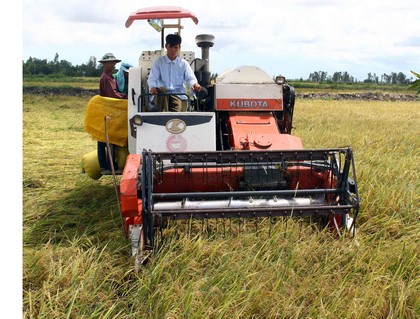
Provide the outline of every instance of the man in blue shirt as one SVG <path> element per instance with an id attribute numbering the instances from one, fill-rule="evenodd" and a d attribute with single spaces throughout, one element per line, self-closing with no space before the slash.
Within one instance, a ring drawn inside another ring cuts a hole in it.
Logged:
<path id="1" fill-rule="evenodd" d="M 166 55 L 158 58 L 154 63 L 151 69 L 148 79 L 149 92 L 154 95 L 161 93 L 186 93 L 184 82 L 193 90 L 197 92 L 200 91 L 201 87 L 198 82 L 191 67 L 187 61 L 178 56 L 180 51 L 182 38 L 177 34 L 170 34 L 166 36 L 166 42 L 165 47 L 167 51 Z M 186 103 L 187 97 L 184 95 L 172 95 L 168 96 L 157 96 L 156 102 L 160 111 L 168 111 L 177 112 L 186 110 Z"/>

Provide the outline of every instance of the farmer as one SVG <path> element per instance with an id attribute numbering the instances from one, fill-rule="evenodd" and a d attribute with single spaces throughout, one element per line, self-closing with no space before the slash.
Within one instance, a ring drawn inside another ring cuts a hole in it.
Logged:
<path id="1" fill-rule="evenodd" d="M 133 66 L 130 63 L 122 62 L 120 66 L 119 71 L 115 74 L 114 75 L 115 80 L 116 78 L 117 86 L 117 91 L 124 94 L 128 97 L 128 74 L 129 68 Z"/>
<path id="2" fill-rule="evenodd" d="M 165 47 L 167 51 L 166 55 L 158 58 L 154 63 L 150 71 L 149 77 L 147 82 L 149 87 L 149 92 L 154 95 L 161 93 L 186 93 L 184 82 L 193 90 L 198 92 L 201 88 L 196 78 L 192 69 L 186 60 L 178 56 L 180 51 L 182 38 L 177 34 L 170 34 L 166 36 L 166 42 Z M 167 96 L 157 96 L 156 101 L 159 111 L 172 111 L 174 112 L 185 111 L 187 107 L 187 97 L 184 95 L 171 95 Z"/>
<path id="3" fill-rule="evenodd" d="M 118 91 L 117 82 L 112 73 L 117 63 L 122 61 L 118 59 L 111 53 L 106 53 L 103 57 L 99 62 L 103 65 L 103 72 L 100 78 L 99 89 L 99 95 L 105 97 L 124 99 L 127 99 L 127 95 Z M 101 169 L 101 174 L 111 174 L 111 164 L 109 161 L 108 152 L 106 143 L 98 141 L 98 158 Z M 115 171 L 119 171 L 118 165 L 115 159 L 115 145 L 110 144 L 110 149 L 113 160 L 113 164 Z"/>
<path id="4" fill-rule="evenodd" d="M 115 58 L 115 56 L 111 53 L 106 53 L 103 57 L 99 62 L 103 64 L 103 72 L 100 78 L 99 93 L 101 96 L 108 97 L 126 99 L 127 95 L 118 91 L 117 88 L 117 82 L 112 73 L 117 63 L 121 62 L 121 60 Z"/>

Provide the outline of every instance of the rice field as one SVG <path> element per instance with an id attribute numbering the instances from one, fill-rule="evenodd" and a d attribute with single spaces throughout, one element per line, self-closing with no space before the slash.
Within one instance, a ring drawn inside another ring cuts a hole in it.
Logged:
<path id="1" fill-rule="evenodd" d="M 181 227 L 174 226 L 174 236 L 170 236 L 159 254 L 153 256 L 151 262 L 138 273 L 134 273 L 129 253 L 129 246 L 122 233 L 115 191 L 111 177 L 105 176 L 95 182 L 80 171 L 81 156 L 97 148 L 83 128 L 87 98 L 23 95 L 23 229 L 22 318 L 420 318 L 419 214 L 420 190 L 418 165 L 420 161 L 420 102 L 296 100 L 293 134 L 301 137 L 305 148 L 353 146 L 361 203 L 356 238 L 336 238 L 328 232 L 295 220 L 281 221 L 273 225 L 268 236 L 268 226 L 262 225 L 258 232 L 246 231 L 236 234 L 183 233 Z"/>

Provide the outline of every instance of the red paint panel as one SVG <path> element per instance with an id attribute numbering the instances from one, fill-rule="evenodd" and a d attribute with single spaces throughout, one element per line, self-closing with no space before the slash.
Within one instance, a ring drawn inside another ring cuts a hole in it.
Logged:
<path id="1" fill-rule="evenodd" d="M 131 13 L 127 20 L 126 19 L 125 25 L 127 28 L 130 27 L 134 20 L 160 19 L 174 19 L 187 18 L 191 18 L 195 24 L 198 24 L 198 18 L 190 11 L 186 9 L 180 7 L 172 6 L 155 6 L 153 7 L 149 7 L 141 9 L 135 12 Z"/>
<path id="2" fill-rule="evenodd" d="M 285 150 L 304 149 L 300 138 L 287 134 L 281 134 L 278 129 L 277 122 L 274 116 L 271 112 L 250 112 L 246 113 L 240 112 L 230 113 L 228 121 L 231 131 L 230 139 L 231 147 L 236 150 Z"/>
<path id="3" fill-rule="evenodd" d="M 124 217 L 132 217 L 141 216 L 141 205 L 139 205 L 137 195 L 137 187 L 138 171 L 140 166 L 141 160 L 141 156 L 138 154 L 130 154 L 127 158 L 123 173 L 122 178 L 120 182 L 120 198 L 121 212 Z"/>
<path id="4" fill-rule="evenodd" d="M 157 175 L 154 186 L 154 191 L 158 193 L 166 192 L 170 193 L 185 192 L 203 192 L 224 191 L 237 190 L 239 178 L 243 175 L 243 167 L 210 168 L 204 167 L 202 168 L 193 168 L 186 172 L 183 168 L 173 169 L 165 171 L 163 175 Z"/>
<path id="5" fill-rule="evenodd" d="M 331 183 L 331 176 L 330 171 L 319 172 L 310 167 L 302 166 L 294 166 L 289 168 L 288 168 L 287 172 L 292 176 L 291 182 L 289 188 L 290 190 L 299 189 L 313 189 L 328 188 L 332 188 Z"/>

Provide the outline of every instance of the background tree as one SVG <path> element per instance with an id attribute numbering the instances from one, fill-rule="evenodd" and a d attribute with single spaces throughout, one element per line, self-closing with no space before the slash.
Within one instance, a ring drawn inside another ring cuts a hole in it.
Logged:
<path id="1" fill-rule="evenodd" d="M 26 62 L 22 61 L 22 66 L 23 76 L 51 76 L 90 77 L 100 77 L 102 70 L 100 64 L 95 56 L 90 56 L 88 62 L 80 65 L 74 65 L 70 62 L 65 60 L 60 60 L 59 54 L 56 53 L 53 60 L 49 61 L 46 59 L 40 59 L 33 57 L 29 57 Z M 351 83 L 358 82 L 357 78 L 355 78 L 346 71 L 338 71 L 330 75 L 325 71 L 315 71 L 309 74 L 307 81 L 322 83 Z M 367 78 L 362 82 L 369 83 L 382 83 L 400 85 L 410 84 L 413 78 L 408 78 L 403 72 L 392 72 L 389 74 L 383 73 L 382 75 L 378 76 L 374 73 L 369 72 Z M 211 79 L 215 80 L 217 73 L 211 75 Z M 419 74 L 412 71 L 413 74 Z M 418 83 L 418 77 L 415 83 Z M 302 77 L 299 81 L 303 81 Z"/>
<path id="2" fill-rule="evenodd" d="M 60 60 L 57 52 L 54 58 L 51 62 L 46 59 L 40 59 L 29 57 L 27 61 L 23 62 L 23 66 L 22 68 L 24 76 L 34 76 L 39 75 L 43 76 L 47 75 L 64 76 L 82 76 L 97 77 L 101 75 L 101 70 L 97 64 L 97 60 L 95 56 L 91 56 L 86 64 L 78 65 L 73 66 L 71 62 L 64 60 Z"/>
<path id="3" fill-rule="evenodd" d="M 420 74 L 413 71 L 411 71 L 412 74 L 416 76 L 417 79 L 414 81 L 412 83 L 409 87 L 409 89 L 413 89 L 417 90 L 417 94 L 420 94 Z"/>

